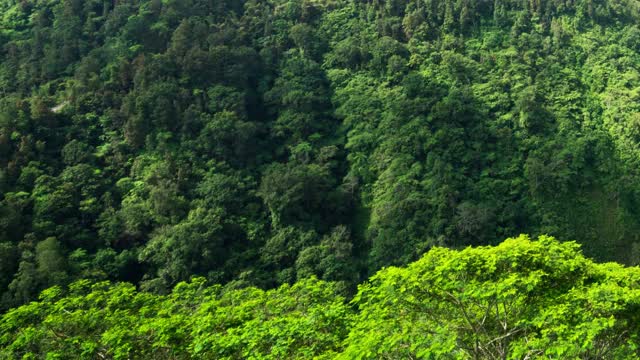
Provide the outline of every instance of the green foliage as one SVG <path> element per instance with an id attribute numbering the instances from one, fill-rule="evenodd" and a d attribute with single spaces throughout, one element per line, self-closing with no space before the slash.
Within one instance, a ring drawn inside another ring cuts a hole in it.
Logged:
<path id="1" fill-rule="evenodd" d="M 266 292 L 252 287 L 238 288 L 207 285 L 204 277 L 177 284 L 169 295 L 160 295 L 137 291 L 132 284 L 78 281 L 67 287 L 54 287 L 42 292 L 38 301 L 9 311 L 0 318 L 0 358 L 79 358 L 228 359 L 249 358 L 272 359 L 377 359 L 381 358 L 504 359 L 536 358 L 633 359 L 639 356 L 640 270 L 611 263 L 598 264 L 584 257 L 575 242 L 562 243 L 545 235 L 534 241 L 525 236 L 507 240 L 496 247 L 477 247 L 458 251 L 436 247 L 421 259 L 405 268 L 385 268 L 360 287 L 351 304 L 338 294 L 338 285 L 310 278 Z M 345 234 L 338 228 L 324 244 L 329 245 Z"/>
<path id="2" fill-rule="evenodd" d="M 390 0 L 384 1 L 246 0 L 26 1 L 0 0 L 0 312 L 35 299 L 37 292 L 54 285 L 64 286 L 80 279 L 126 281 L 161 294 L 195 275 L 216 283 L 272 288 L 312 276 L 338 283 L 340 290 L 352 295 L 356 285 L 384 266 L 409 264 L 435 246 L 489 245 L 518 233 L 545 234 L 580 241 L 586 254 L 599 260 L 637 265 L 640 223 L 640 109 L 638 105 L 640 32 L 638 6 L 632 0 L 517 0 Z"/>
<path id="3" fill-rule="evenodd" d="M 637 268 L 626 269 L 614 264 L 596 264 L 580 255 L 576 243 L 561 243 L 544 235 L 535 242 L 522 235 L 493 248 L 470 248 L 458 252 L 442 248 L 433 249 L 423 258 L 405 269 L 388 268 L 375 275 L 368 284 L 362 286 L 354 301 L 360 310 L 348 339 L 344 358 L 480 358 L 485 359 L 510 358 L 633 358 L 637 356 L 637 329 L 634 309 L 638 304 L 640 294 L 632 279 L 640 275 Z"/>
<path id="4" fill-rule="evenodd" d="M 253 288 L 238 290 L 223 290 L 220 286 L 206 287 L 204 279 L 195 277 L 191 282 L 178 284 L 170 295 L 162 296 L 137 291 L 129 284 L 89 283 L 85 281 L 74 282 L 66 291 L 56 286 L 41 293 L 40 301 L 12 310 L 3 316 L 0 326 L 2 332 L 0 357 L 48 358 L 55 357 L 64 359 L 106 357 L 117 359 L 137 358 L 180 359 L 193 357 L 211 359 L 232 359 L 253 356 L 266 359 L 287 358 L 293 357 L 311 359 L 318 355 L 335 353 L 346 335 L 351 317 L 350 311 L 343 298 L 336 296 L 334 285 L 313 280 L 306 280 L 293 286 L 286 285 L 278 289 L 266 292 Z"/>

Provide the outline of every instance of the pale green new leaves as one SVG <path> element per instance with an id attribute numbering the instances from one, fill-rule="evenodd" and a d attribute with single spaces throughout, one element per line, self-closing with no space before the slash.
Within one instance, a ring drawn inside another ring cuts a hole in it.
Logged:
<path id="1" fill-rule="evenodd" d="M 76 282 L 67 290 L 55 287 L 41 293 L 40 300 L 11 311 L 0 317 L 0 359 L 89 359 L 100 358 L 123 359 L 509 359 L 633 359 L 639 358 L 640 311 L 640 269 L 613 264 L 597 264 L 581 255 L 578 244 L 542 237 L 533 241 L 524 235 L 493 247 L 469 248 L 459 251 L 435 247 L 420 260 L 404 268 L 385 268 L 362 285 L 350 305 L 340 296 L 336 284 L 310 279 L 268 291 L 253 288 L 235 289 L 207 285 L 202 277 L 178 284 L 170 295 L 163 296 L 142 292 L 127 284 Z"/>
<path id="2" fill-rule="evenodd" d="M 640 271 L 610 264 L 598 265 L 580 255 L 578 246 L 574 243 L 561 243 L 549 237 L 542 237 L 536 242 L 523 235 L 495 247 L 470 248 L 460 251 L 433 248 L 424 258 L 404 269 L 388 268 L 373 277 L 370 284 L 362 286 L 354 302 L 361 310 L 346 342 L 346 349 L 341 359 L 408 358 L 466 359 L 579 358 L 635 358 L 638 332 L 636 309 L 640 302 L 638 286 Z"/>

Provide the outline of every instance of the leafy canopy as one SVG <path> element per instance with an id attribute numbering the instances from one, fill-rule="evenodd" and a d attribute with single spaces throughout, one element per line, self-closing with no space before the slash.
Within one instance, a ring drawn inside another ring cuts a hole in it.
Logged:
<path id="1" fill-rule="evenodd" d="M 337 285 L 312 278 L 268 291 L 230 286 L 209 286 L 202 277 L 178 284 L 169 295 L 156 295 L 138 291 L 130 284 L 76 282 L 67 288 L 55 287 L 42 292 L 39 300 L 10 311 L 0 318 L 0 358 L 79 358 L 232 359 L 244 358 L 267 359 L 297 358 L 302 359 L 362 359 L 397 358 L 488 359 L 556 358 L 633 359 L 639 355 L 640 269 L 613 264 L 597 264 L 581 255 L 578 244 L 571 242 L 562 243 L 546 235 L 534 241 L 522 235 L 494 247 L 469 248 L 458 251 L 438 247 L 407 267 L 383 269 L 359 287 L 357 295 L 349 302 L 339 295 Z"/>

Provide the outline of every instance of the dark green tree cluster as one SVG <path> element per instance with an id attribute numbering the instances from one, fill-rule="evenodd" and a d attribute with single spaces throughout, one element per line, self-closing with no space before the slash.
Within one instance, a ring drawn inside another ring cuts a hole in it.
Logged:
<path id="1" fill-rule="evenodd" d="M 581 241 L 588 256 L 631 264 L 640 262 L 640 108 L 637 91 L 640 86 L 640 37 L 638 5 L 630 0 L 366 0 L 116 0 L 0 0 L 0 311 L 26 303 L 50 285 L 65 286 L 77 280 L 126 281 L 161 295 L 196 274 L 214 283 L 273 288 L 312 276 L 335 283 L 345 294 L 353 294 L 356 285 L 383 266 L 408 264 L 435 246 L 487 245 L 517 233 L 546 234 Z"/>
<path id="2" fill-rule="evenodd" d="M 437 247 L 420 260 L 404 268 L 389 267 L 381 271 L 360 287 L 354 299 L 349 304 L 340 296 L 338 284 L 312 278 L 267 291 L 250 287 L 241 289 L 234 286 L 207 285 L 203 277 L 179 283 L 168 296 L 139 292 L 130 284 L 75 282 L 68 287 L 54 287 L 42 292 L 38 301 L 12 310 L 0 317 L 0 358 L 15 359 L 194 359 L 570 359 L 636 359 L 640 354 L 639 324 L 640 288 L 640 270 L 615 264 L 597 264 L 581 255 L 578 244 L 559 242 L 547 236 L 534 241 L 522 236 L 495 247 L 469 248 L 461 252 Z"/>

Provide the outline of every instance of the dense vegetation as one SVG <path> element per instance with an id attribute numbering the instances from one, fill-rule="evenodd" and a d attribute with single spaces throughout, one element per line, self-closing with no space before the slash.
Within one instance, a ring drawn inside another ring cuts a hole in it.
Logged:
<path id="1" fill-rule="evenodd" d="M 0 0 L 0 312 L 36 299 L 39 292 L 53 285 L 67 286 L 77 280 L 129 282 L 155 294 L 129 294 L 159 302 L 177 284 L 196 275 L 214 283 L 270 289 L 312 277 L 335 284 L 346 297 L 355 294 L 355 286 L 384 266 L 409 264 L 436 245 L 452 248 L 496 244 L 498 240 L 521 233 L 544 234 L 580 241 L 587 256 L 635 265 L 640 258 L 640 94 L 640 36 L 638 4 L 631 0 L 264 0 Z M 328 285 L 304 282 L 260 295 L 266 297 L 318 287 L 320 296 Z M 99 285 L 95 294 L 130 291 L 130 287 Z M 207 301 L 243 295 L 243 291 L 221 295 L 212 289 Z M 73 296 L 89 296 L 81 289 Z"/>
<path id="2" fill-rule="evenodd" d="M 156 295 L 146 292 L 137 292 L 134 286 L 122 284 L 75 282 L 66 289 L 55 287 L 42 293 L 40 300 L 11 311 L 0 318 L 0 358 L 15 359 L 171 359 L 508 359 L 637 359 L 640 354 L 640 269 L 611 264 L 599 265 L 583 257 L 575 243 L 561 243 L 547 236 L 534 241 L 522 237 L 508 240 L 498 246 L 457 251 L 437 248 L 406 268 L 386 268 L 361 287 L 351 304 L 338 296 L 335 284 L 309 279 L 267 291 L 254 288 L 235 289 L 206 285 L 203 277 L 178 284 L 170 295 Z"/>

